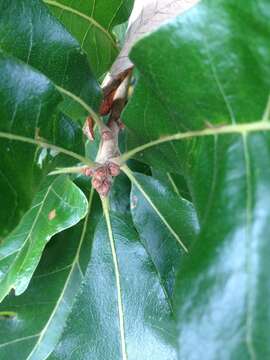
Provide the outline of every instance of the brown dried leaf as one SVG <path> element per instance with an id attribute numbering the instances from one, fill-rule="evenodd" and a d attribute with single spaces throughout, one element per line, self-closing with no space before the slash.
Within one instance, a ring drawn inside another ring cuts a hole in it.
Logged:
<path id="1" fill-rule="evenodd" d="M 86 120 L 83 127 L 83 132 L 91 142 L 92 141 L 94 140 L 94 121 L 92 117 L 90 115 Z"/>
<path id="2" fill-rule="evenodd" d="M 141 38 L 145 35 L 155 30 L 165 22 L 186 11 L 201 0 L 135 0 L 134 8 L 130 17 L 124 46 L 116 60 L 112 66 L 108 82 L 119 77 L 120 74 L 133 66 L 132 62 L 129 60 L 128 55 L 133 45 Z"/>

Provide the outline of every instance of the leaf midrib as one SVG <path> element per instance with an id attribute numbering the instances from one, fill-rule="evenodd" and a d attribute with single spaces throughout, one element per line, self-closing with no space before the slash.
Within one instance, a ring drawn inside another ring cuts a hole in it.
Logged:
<path id="1" fill-rule="evenodd" d="M 36 140 L 28 137 L 10 133 L 6 132 L 0 132 L 0 138 L 23 142 L 34 145 L 39 146 L 46 149 L 47 148 L 62 153 L 75 159 L 89 166 L 95 166 L 95 163 L 89 159 L 69 150 L 63 148 L 46 142 L 42 140 Z"/>
<path id="2" fill-rule="evenodd" d="M 103 210 L 105 218 L 111 250 L 114 268 L 115 279 L 116 281 L 117 296 L 118 314 L 119 318 L 120 336 L 121 344 L 122 360 L 128 360 L 127 353 L 125 335 L 124 313 L 123 306 L 122 296 L 122 292 L 119 267 L 117 254 L 116 252 L 115 243 L 111 221 L 109 201 L 108 198 L 103 198 L 102 201 Z"/>
<path id="3" fill-rule="evenodd" d="M 44 196 L 43 200 L 39 203 L 31 207 L 28 212 L 32 211 L 35 208 L 39 206 L 39 208 L 35 217 L 32 225 L 29 232 L 26 237 L 24 241 L 19 248 L 12 252 L 7 255 L 0 258 L 0 262 L 4 260 L 6 258 L 17 253 L 18 252 L 24 247 L 27 242 L 31 237 L 35 227 L 46 200 L 48 196 L 51 191 L 54 184 L 54 181 L 48 188 Z M 17 257 L 16 257 L 12 264 L 16 261 Z"/>
<path id="4" fill-rule="evenodd" d="M 45 326 L 40 333 L 36 334 L 39 338 L 37 342 L 31 352 L 28 356 L 26 360 L 30 360 L 32 355 L 33 354 L 44 337 L 49 326 L 64 296 L 66 290 L 68 286 L 69 281 L 74 270 L 77 264 L 79 270 L 82 276 L 82 273 L 79 262 L 79 258 L 81 250 L 81 248 L 85 238 L 87 227 L 91 211 L 93 199 L 94 191 L 92 187 L 91 192 L 90 192 L 88 210 L 87 215 L 85 219 L 81 235 L 77 251 L 73 262 L 70 266 L 70 269 L 69 274 L 66 280 L 62 291 L 50 317 L 47 322 Z M 53 348 L 47 356 L 48 357 L 54 349 Z"/>
<path id="5" fill-rule="evenodd" d="M 180 245 L 186 253 L 188 253 L 188 249 L 187 248 L 173 228 L 170 225 L 163 215 L 156 206 L 149 195 L 146 192 L 143 188 L 143 187 L 136 178 L 127 166 L 123 166 L 122 169 L 126 175 L 127 175 L 131 182 L 133 184 L 137 187 L 144 197 L 149 204 L 153 209 L 162 222 Z"/>
<path id="6" fill-rule="evenodd" d="M 249 355 L 251 359 L 256 360 L 256 353 L 254 347 L 252 335 L 253 312 L 252 305 L 252 295 L 251 293 L 252 289 L 249 278 L 252 272 L 251 273 L 250 259 L 252 250 L 251 249 L 251 244 L 252 240 L 251 235 L 251 226 L 252 222 L 251 219 L 252 215 L 251 213 L 252 209 L 251 182 L 251 167 L 249 151 L 248 150 L 247 137 L 245 134 L 243 137 L 243 141 L 244 155 L 246 167 L 246 241 L 247 247 L 246 245 L 247 256 L 246 260 L 247 282 L 247 299 L 246 322 L 246 334 L 245 339 Z"/>
<path id="7" fill-rule="evenodd" d="M 242 135 L 254 132 L 266 131 L 270 131 L 270 122 L 266 121 L 258 121 L 258 122 L 238 124 L 236 125 L 228 125 L 220 127 L 207 128 L 205 129 L 194 131 L 190 131 L 172 134 L 149 142 L 137 147 L 130 150 L 124 153 L 120 156 L 120 160 L 122 164 L 140 152 L 167 142 L 181 140 L 189 139 L 207 136 L 211 136 L 231 134 L 238 134 Z M 4 138 L 16 141 L 20 141 L 39 146 L 43 148 L 48 148 L 52 149 L 69 156 L 87 165 L 91 166 L 95 166 L 95 163 L 89 159 L 69 150 L 63 148 L 40 140 L 35 140 L 31 138 L 19 135 L 4 132 L 0 132 L 0 138 Z"/>
<path id="8" fill-rule="evenodd" d="M 221 127 L 215 126 L 211 127 L 200 130 L 189 131 L 172 134 L 173 135 L 164 136 L 158 139 L 150 141 L 142 145 L 132 149 L 121 155 L 120 159 L 122 164 L 134 156 L 138 153 L 142 152 L 150 148 L 167 142 L 181 140 L 196 138 L 207 136 L 223 135 L 230 134 L 238 134 L 242 135 L 254 132 L 266 131 L 270 131 L 270 122 L 264 120 L 260 121 L 248 123 L 236 124 L 220 126 Z"/>
<path id="9" fill-rule="evenodd" d="M 34 67 L 32 68 L 34 69 L 44 76 L 50 81 L 57 91 L 76 102 L 77 103 L 90 115 L 98 126 L 101 127 L 103 126 L 103 123 L 99 116 L 97 112 L 81 98 L 70 91 L 59 85 L 58 85 L 50 78 L 44 73 L 39 70 L 38 68 Z M 31 66 L 28 63 L 20 59 L 18 60 L 27 66 Z M 0 50 L 2 50 L 1 48 L 0 46 Z"/>

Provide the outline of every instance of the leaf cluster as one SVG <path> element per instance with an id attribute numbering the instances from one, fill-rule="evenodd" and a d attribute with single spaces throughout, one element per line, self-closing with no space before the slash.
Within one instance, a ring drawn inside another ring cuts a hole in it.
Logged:
<path id="1" fill-rule="evenodd" d="M 0 308 L 0 359 L 48 360 L 120 360 L 267 359 L 270 355 L 268 336 L 270 320 L 268 300 L 270 296 L 269 276 L 270 172 L 270 66 L 269 27 L 270 6 L 267 0 L 203 0 L 183 3 L 179 0 L 159 2 L 153 7 L 150 0 L 127 25 L 133 1 L 0 0 Z M 127 27 L 127 36 L 122 48 L 121 32 Z M 130 67 L 136 67 L 131 76 Z M 175 12 L 182 14 L 174 19 Z"/>

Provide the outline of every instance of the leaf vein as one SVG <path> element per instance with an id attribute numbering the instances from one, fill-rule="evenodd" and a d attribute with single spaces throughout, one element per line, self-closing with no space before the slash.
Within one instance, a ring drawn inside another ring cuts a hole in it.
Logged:
<path id="1" fill-rule="evenodd" d="M 88 21 L 89 22 L 103 33 L 104 33 L 107 38 L 109 39 L 113 46 L 113 47 L 117 48 L 117 46 L 113 38 L 108 31 L 99 24 L 94 18 L 87 15 L 71 7 L 61 4 L 56 1 L 52 0 L 43 0 L 43 2 L 49 5 L 62 9 L 62 11 L 66 11 L 71 13 L 75 15 Z"/>
<path id="2" fill-rule="evenodd" d="M 137 154 L 152 147 L 172 141 L 174 141 L 210 136 L 232 134 L 237 134 L 242 135 L 248 133 L 263 131 L 270 131 L 270 122 L 262 122 L 245 123 L 239 124 L 227 125 L 220 127 L 215 127 L 207 128 L 200 130 L 189 131 L 170 135 L 154 140 L 139 146 L 128 151 L 121 156 L 121 162 L 123 163 Z"/>
<path id="3" fill-rule="evenodd" d="M 157 214 L 164 224 L 168 229 L 173 236 L 181 246 L 184 250 L 186 252 L 188 252 L 188 250 L 178 235 L 170 225 L 165 218 L 160 212 L 153 202 L 149 195 L 146 193 L 141 185 L 137 180 L 130 170 L 127 166 L 123 166 L 122 168 L 123 172 L 127 175 L 130 180 L 140 191 L 150 205 Z"/>
<path id="4" fill-rule="evenodd" d="M 107 198 L 102 198 L 102 204 L 106 222 L 110 244 L 112 255 L 116 282 L 117 294 L 118 311 L 119 317 L 120 333 L 121 343 L 121 347 L 123 360 L 128 360 L 127 354 L 125 337 L 124 316 L 122 297 L 122 293 L 119 268 L 117 255 L 115 245 L 112 227 L 109 211 L 109 203 Z"/>

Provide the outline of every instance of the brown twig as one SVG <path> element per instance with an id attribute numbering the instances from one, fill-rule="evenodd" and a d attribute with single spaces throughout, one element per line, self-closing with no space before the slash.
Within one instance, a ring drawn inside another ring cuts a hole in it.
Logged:
<path id="1" fill-rule="evenodd" d="M 120 168 L 117 159 L 120 155 L 120 152 L 118 144 L 118 139 L 119 131 L 123 126 L 120 120 L 120 117 L 127 100 L 130 76 L 130 70 L 127 75 L 121 83 L 119 87 L 110 92 L 109 91 L 107 101 L 105 96 L 105 98 L 101 109 L 104 113 L 110 111 L 109 123 L 101 129 L 101 140 L 98 153 L 95 162 L 101 165 L 95 169 L 90 169 L 84 173 L 92 178 L 92 185 L 97 190 L 101 197 L 107 196 L 110 190 L 113 181 L 113 177 L 118 176 L 120 172 Z M 113 102 L 112 99 L 112 91 L 113 91 Z"/>

